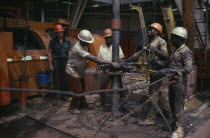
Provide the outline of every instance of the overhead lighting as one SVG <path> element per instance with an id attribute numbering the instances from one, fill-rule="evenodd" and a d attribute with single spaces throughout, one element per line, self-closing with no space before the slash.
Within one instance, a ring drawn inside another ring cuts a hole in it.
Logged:
<path id="1" fill-rule="evenodd" d="M 62 1 L 62 3 L 67 4 L 68 4 L 68 2 L 66 1 Z M 74 4 L 76 3 L 72 3 L 70 2 L 69 4 L 73 5 Z"/>
<path id="2" fill-rule="evenodd" d="M 95 7 L 99 7 L 99 4 L 96 4 L 91 7 L 97 8 Z"/>
<path id="3" fill-rule="evenodd" d="M 178 9 L 172 9 L 173 13 L 175 11 L 178 11 Z"/>

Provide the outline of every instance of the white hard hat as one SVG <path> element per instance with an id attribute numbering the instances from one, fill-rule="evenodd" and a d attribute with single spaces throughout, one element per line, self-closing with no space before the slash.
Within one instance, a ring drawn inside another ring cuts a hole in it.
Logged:
<path id="1" fill-rule="evenodd" d="M 173 29 L 172 34 L 174 34 L 183 38 L 187 39 L 188 34 L 186 29 L 182 27 L 177 27 Z"/>
<path id="2" fill-rule="evenodd" d="M 94 39 L 92 36 L 91 32 L 87 30 L 83 30 L 79 32 L 81 33 L 78 34 L 78 38 L 82 41 L 89 43 L 91 43 L 95 40 Z"/>

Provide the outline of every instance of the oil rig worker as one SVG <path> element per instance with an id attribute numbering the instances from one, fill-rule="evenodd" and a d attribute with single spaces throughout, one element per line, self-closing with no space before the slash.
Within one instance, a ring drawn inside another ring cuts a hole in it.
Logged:
<path id="1" fill-rule="evenodd" d="M 63 91 L 67 89 L 66 76 L 67 75 L 65 71 L 69 55 L 70 48 L 72 47 L 70 40 L 66 37 L 64 37 L 64 29 L 62 25 L 58 24 L 59 25 L 55 25 L 54 29 L 55 35 L 56 36 L 52 38 L 49 44 L 49 48 L 48 55 L 49 63 L 51 71 L 53 71 L 53 89 L 57 90 L 61 90 Z"/>
<path id="2" fill-rule="evenodd" d="M 163 68 L 154 63 L 158 62 L 167 61 L 168 59 L 168 54 L 166 41 L 160 37 L 162 33 L 162 26 L 158 23 L 154 23 L 149 26 L 148 34 L 149 44 L 149 48 L 151 52 L 151 68 L 155 70 L 159 70 Z M 148 117 L 143 123 L 146 125 L 151 125 L 155 124 L 155 120 L 157 112 L 157 108 L 155 106 L 153 102 L 155 102 L 156 105 L 159 105 L 163 111 L 164 114 L 168 120 L 169 121 L 171 121 L 171 113 L 169 104 L 169 100 L 168 96 L 169 90 L 167 85 L 163 85 L 165 86 L 160 86 L 156 87 L 152 86 L 149 88 L 149 95 L 154 95 L 152 99 L 151 106 L 150 111 L 149 109 Z M 152 82 L 156 81 L 160 78 L 155 75 L 150 74 L 150 82 Z M 167 80 L 162 80 L 165 81 Z"/>
<path id="3" fill-rule="evenodd" d="M 108 28 L 104 30 L 104 35 L 102 36 L 106 39 L 105 40 L 106 43 L 100 46 L 98 54 L 98 57 L 104 60 L 110 61 L 111 63 L 112 59 L 112 30 L 109 28 Z M 104 73 L 105 74 L 101 74 L 100 81 L 100 89 L 106 89 L 111 79 L 111 76 Z M 107 93 L 102 93 L 101 92 L 100 97 L 99 105 L 103 105 L 105 104 L 106 94 Z M 123 53 L 121 47 L 119 47 L 119 58 L 124 58 L 124 54 Z M 121 82 L 121 86 L 122 88 L 122 84 Z"/>
<path id="4" fill-rule="evenodd" d="M 119 68 L 120 66 L 120 64 L 104 60 L 97 57 L 93 55 L 88 52 L 88 48 L 87 46 L 91 43 L 93 43 L 94 39 L 90 31 L 86 30 L 82 30 L 78 35 L 78 37 L 79 41 L 74 45 L 70 53 L 66 69 L 66 71 L 69 75 L 70 79 L 72 79 L 74 83 L 78 82 L 80 86 L 80 88 L 82 89 L 74 91 L 76 93 L 83 93 L 85 90 L 85 84 L 86 86 L 85 79 L 85 71 L 87 67 L 87 60 L 93 61 L 99 64 L 109 64 L 113 66 L 113 68 Z M 85 96 L 79 97 L 73 96 L 68 109 L 71 112 L 77 114 L 81 113 L 82 112 L 78 109 L 81 108 L 87 108 L 88 106 L 88 102 L 87 104 Z"/>
<path id="5" fill-rule="evenodd" d="M 151 51 L 151 57 L 150 61 L 152 69 L 159 70 L 164 67 L 156 65 L 155 63 L 159 61 L 167 61 L 168 59 L 168 54 L 166 41 L 160 37 L 162 33 L 162 26 L 158 23 L 152 23 L 148 28 L 148 36 L 149 42 L 148 46 L 150 51 Z M 170 120 L 171 118 L 169 102 L 168 97 L 168 87 L 164 86 L 159 86 L 161 87 L 150 87 L 149 90 L 149 94 L 152 95 L 155 93 L 159 93 L 154 96 L 153 95 L 152 101 L 156 103 L 155 104 L 161 103 L 161 107 L 164 111 L 164 113 L 166 113 L 168 119 Z M 148 118 L 142 123 L 145 125 L 151 125 L 155 124 L 155 119 L 157 111 L 156 106 L 155 108 L 152 102 L 150 103 L 151 107 L 148 114 Z M 139 62 L 142 52 L 141 51 L 143 50 L 141 50 L 126 60 L 124 61 L 127 62 Z M 160 78 L 155 77 L 157 76 L 150 75 L 150 82 L 153 82 Z"/>
<path id="6" fill-rule="evenodd" d="M 171 42 L 175 49 L 171 54 L 169 62 L 167 63 L 161 64 L 167 66 L 168 66 L 168 68 L 160 70 L 160 74 L 165 74 L 173 72 L 177 73 L 179 77 L 179 81 L 169 86 L 169 99 L 170 105 L 173 121 L 171 124 L 172 130 L 174 131 L 172 135 L 172 138 L 183 138 L 184 134 L 183 128 L 184 110 L 184 100 L 187 93 L 187 88 L 188 74 L 191 73 L 193 66 L 193 54 L 189 48 L 185 45 L 185 41 L 187 38 L 188 33 L 186 29 L 182 27 L 177 27 L 173 29 L 171 37 Z"/>

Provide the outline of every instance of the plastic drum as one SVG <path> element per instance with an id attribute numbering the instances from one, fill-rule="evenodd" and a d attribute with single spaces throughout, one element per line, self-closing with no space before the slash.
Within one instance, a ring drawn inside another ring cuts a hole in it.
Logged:
<path id="1" fill-rule="evenodd" d="M 50 85 L 51 81 L 50 76 L 50 72 L 45 70 L 41 71 L 39 71 L 38 74 L 38 82 L 39 86 L 45 86 Z"/>

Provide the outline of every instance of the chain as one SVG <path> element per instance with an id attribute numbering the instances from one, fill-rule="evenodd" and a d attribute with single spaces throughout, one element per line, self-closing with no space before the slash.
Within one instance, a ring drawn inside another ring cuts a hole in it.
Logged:
<path id="1" fill-rule="evenodd" d="M 139 110 L 145 105 L 153 99 L 153 97 L 157 95 L 158 93 L 157 92 L 155 93 L 154 94 L 150 96 L 151 95 L 146 94 L 144 95 L 148 96 L 148 99 L 142 104 L 132 111 L 124 116 L 125 117 L 120 118 L 123 120 L 127 120 L 130 115 L 138 111 Z"/>
<path id="2" fill-rule="evenodd" d="M 128 122 L 128 117 L 132 114 L 138 111 L 139 109 L 140 111 L 142 107 L 151 101 L 152 101 L 152 100 L 156 95 L 157 97 L 158 92 L 155 92 L 155 93 L 150 96 L 151 95 L 146 94 L 144 95 L 148 96 L 148 99 L 142 104 L 132 111 L 124 116 L 124 117 L 121 118 L 122 120 Z M 167 120 L 159 106 L 154 102 L 152 102 L 159 113 L 160 113 L 164 120 L 170 132 L 171 134 L 172 132 L 172 131 L 168 121 Z M 143 91 L 145 91 L 144 89 Z"/>
<path id="3" fill-rule="evenodd" d="M 171 134 L 172 132 L 172 131 L 168 121 L 164 115 L 162 111 L 158 105 L 154 102 L 152 102 L 156 108 L 159 113 L 160 113 L 164 120 L 170 132 Z"/>
<path id="4" fill-rule="evenodd" d="M 97 113 L 99 113 L 98 118 L 98 123 L 99 127 L 96 131 L 93 137 L 96 137 L 97 135 L 105 125 L 106 127 L 108 123 L 108 119 L 109 121 L 111 117 L 112 118 L 111 114 L 103 114 L 102 118 L 101 115 L 103 113 L 99 112 Z"/>

